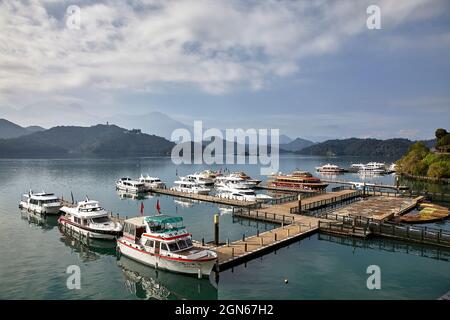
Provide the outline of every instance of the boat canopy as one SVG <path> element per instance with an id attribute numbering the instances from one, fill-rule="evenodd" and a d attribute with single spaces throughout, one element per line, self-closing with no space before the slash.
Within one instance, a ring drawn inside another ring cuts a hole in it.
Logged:
<path id="1" fill-rule="evenodd" d="M 148 223 L 168 224 L 182 223 L 183 219 L 182 217 L 174 217 L 163 215 L 157 215 L 159 216 L 154 216 L 146 217 L 145 220 Z"/>

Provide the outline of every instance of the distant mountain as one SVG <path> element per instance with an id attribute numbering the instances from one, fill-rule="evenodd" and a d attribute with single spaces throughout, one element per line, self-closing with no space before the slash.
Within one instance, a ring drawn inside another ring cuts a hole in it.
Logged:
<path id="1" fill-rule="evenodd" d="M 7 139 L 14 138 L 30 134 L 36 132 L 45 130 L 44 128 L 37 126 L 22 127 L 8 120 L 4 119 L 0 119 L 0 139 Z"/>
<path id="2" fill-rule="evenodd" d="M 330 155 L 343 156 L 383 156 L 395 158 L 399 158 L 404 154 L 405 154 L 413 142 L 407 139 L 390 139 L 386 140 L 370 139 L 366 139 L 350 138 L 352 139 L 334 140 L 330 140 L 310 146 L 298 151 L 298 153 L 308 155 L 315 155 L 326 156 Z"/>
<path id="3" fill-rule="evenodd" d="M 314 141 L 313 143 L 312 141 L 300 138 L 296 138 L 296 139 L 290 142 L 282 145 L 280 141 L 280 149 L 288 151 L 295 152 L 299 151 L 307 147 L 314 145 Z"/>
<path id="4" fill-rule="evenodd" d="M 18 158 L 22 157 L 27 158 L 72 157 L 76 156 L 87 157 L 93 156 L 104 157 L 136 157 L 162 155 L 169 155 L 174 143 L 158 136 L 141 133 L 140 130 L 127 130 L 114 125 L 97 125 L 89 127 L 67 126 L 60 126 L 16 138 L 0 140 L 0 157 L 5 158 Z"/>
<path id="5" fill-rule="evenodd" d="M 5 119 L 0 119 L 0 139 L 6 139 L 13 138 L 25 135 L 30 133 L 27 129 Z"/>
<path id="6" fill-rule="evenodd" d="M 25 127 L 28 131 L 30 133 L 38 132 L 46 130 L 45 128 L 38 126 L 27 126 L 29 127 Z"/>
<path id="7" fill-rule="evenodd" d="M 142 130 L 143 133 L 152 134 L 163 137 L 169 140 L 171 139 L 171 135 L 174 130 L 180 128 L 187 129 L 192 133 L 192 128 L 188 126 L 181 122 L 177 121 L 163 113 L 157 111 L 141 115 L 116 115 L 109 118 L 106 120 L 111 124 L 115 124 L 119 126 L 131 129 L 134 128 L 138 128 Z"/>
<path id="8" fill-rule="evenodd" d="M 281 134 L 279 137 L 279 142 L 280 146 L 281 144 L 285 145 L 283 144 L 288 144 L 292 142 L 293 140 L 289 136 Z"/>

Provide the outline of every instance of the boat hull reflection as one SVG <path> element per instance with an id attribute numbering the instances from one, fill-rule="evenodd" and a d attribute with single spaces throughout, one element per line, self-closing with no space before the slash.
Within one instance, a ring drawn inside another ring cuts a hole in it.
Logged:
<path id="1" fill-rule="evenodd" d="M 216 289 L 212 282 L 215 276 L 213 275 L 208 279 L 200 279 L 166 271 L 150 268 L 125 256 L 121 256 L 117 262 L 118 266 L 122 269 L 125 279 L 125 284 L 128 290 L 139 298 L 142 299 L 177 300 L 182 299 L 193 300 L 204 299 L 213 300 L 217 299 L 218 294 Z"/>

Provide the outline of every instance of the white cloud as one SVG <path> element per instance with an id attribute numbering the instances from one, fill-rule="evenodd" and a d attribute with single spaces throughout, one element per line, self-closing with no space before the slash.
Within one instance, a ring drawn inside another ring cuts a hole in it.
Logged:
<path id="1" fill-rule="evenodd" d="M 261 89 L 274 77 L 283 77 L 299 71 L 303 57 L 332 53 L 348 38 L 367 31 L 365 24 L 366 8 L 370 1 L 236 1 L 194 0 L 174 1 L 152 0 L 107 0 L 94 3 L 87 1 L 78 1 L 81 8 L 81 30 L 68 30 L 65 23 L 65 9 L 75 1 L 33 0 L 25 1 L 8 0 L 0 2 L 0 98 L 6 100 L 26 92 L 46 94 L 60 94 L 71 90 L 130 91 L 152 91 L 165 84 L 184 84 L 193 85 L 209 93 L 220 94 L 238 88 Z M 436 1 L 431 7 L 426 0 L 394 1 L 377 1 L 382 8 L 383 29 L 437 14 L 446 1 Z"/>

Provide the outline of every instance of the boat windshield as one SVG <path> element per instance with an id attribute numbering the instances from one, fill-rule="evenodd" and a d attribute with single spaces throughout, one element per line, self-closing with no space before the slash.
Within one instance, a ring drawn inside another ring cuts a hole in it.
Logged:
<path id="1" fill-rule="evenodd" d="M 184 250 L 192 247 L 193 245 L 191 239 L 187 238 L 188 239 L 183 239 L 175 241 L 176 242 L 167 243 L 168 246 L 170 251 L 174 252 L 175 251 Z"/>
<path id="2" fill-rule="evenodd" d="M 103 217 L 98 217 L 90 219 L 93 221 L 91 222 L 98 223 L 106 223 L 110 221 L 108 217 L 106 216 L 101 216 Z"/>

